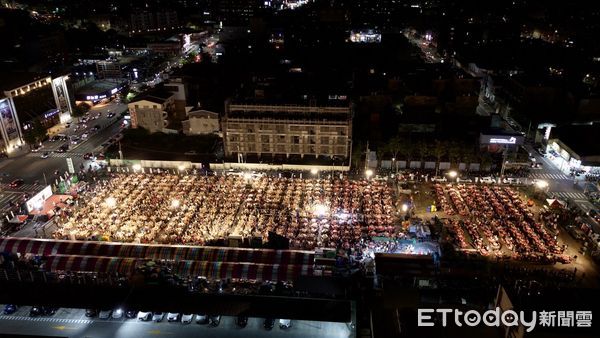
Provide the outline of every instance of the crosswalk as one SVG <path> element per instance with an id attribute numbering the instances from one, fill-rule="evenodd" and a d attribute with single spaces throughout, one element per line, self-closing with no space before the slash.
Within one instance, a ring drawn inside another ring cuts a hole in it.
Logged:
<path id="1" fill-rule="evenodd" d="M 41 317 L 32 317 L 20 316 L 0 315 L 0 320 L 22 320 L 42 322 L 60 323 L 77 324 L 90 324 L 94 321 L 86 319 L 65 319 L 61 318 Z"/>
<path id="2" fill-rule="evenodd" d="M 553 193 L 556 197 L 566 199 L 573 199 L 578 200 L 576 199 L 583 200 L 587 200 L 587 196 L 584 193 L 580 192 L 553 192 L 552 195 Z"/>
<path id="3" fill-rule="evenodd" d="M 48 156 L 51 157 L 58 158 L 79 157 L 83 157 L 85 153 L 77 152 L 69 152 L 61 153 L 49 152 Z M 28 157 L 41 158 L 41 153 L 28 153 L 26 156 Z"/>
<path id="4" fill-rule="evenodd" d="M 530 178 L 541 179 L 561 180 L 568 180 L 570 179 L 567 175 L 563 174 L 542 173 L 531 173 L 529 176 Z"/>

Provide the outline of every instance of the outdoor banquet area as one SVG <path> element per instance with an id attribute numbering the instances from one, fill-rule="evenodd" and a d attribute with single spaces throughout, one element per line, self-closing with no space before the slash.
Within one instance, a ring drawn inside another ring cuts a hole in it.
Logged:
<path id="1" fill-rule="evenodd" d="M 540 217 L 536 217 L 530 205 L 521 199 L 519 192 L 507 186 L 465 185 L 448 185 L 434 184 L 434 190 L 437 203 L 448 217 L 444 222 L 449 231 L 452 243 L 458 250 L 466 252 L 474 251 L 481 255 L 499 258 L 508 258 L 545 263 L 563 262 L 568 263 L 571 258 L 563 254 L 566 249 L 558 244 L 556 235 L 549 228 Z"/>
<path id="2" fill-rule="evenodd" d="M 142 243 L 204 245 L 232 235 L 245 237 L 258 236 L 266 240 L 270 231 L 288 238 L 292 249 L 312 249 L 318 246 L 350 248 L 372 237 L 378 236 L 392 238 L 397 236 L 393 190 L 387 183 L 375 180 L 277 178 L 273 177 L 178 175 L 174 174 L 112 173 L 110 179 L 99 181 L 80 195 L 76 204 L 66 209 L 64 213 L 56 218 L 58 229 L 54 234 L 55 239 L 90 240 Z"/>

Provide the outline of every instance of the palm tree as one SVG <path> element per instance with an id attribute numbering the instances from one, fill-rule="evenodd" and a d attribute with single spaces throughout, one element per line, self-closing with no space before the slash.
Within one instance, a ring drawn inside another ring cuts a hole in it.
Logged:
<path id="1" fill-rule="evenodd" d="M 461 145 L 457 142 L 451 142 L 448 149 L 448 155 L 451 162 L 452 163 L 459 164 L 462 153 Z"/>

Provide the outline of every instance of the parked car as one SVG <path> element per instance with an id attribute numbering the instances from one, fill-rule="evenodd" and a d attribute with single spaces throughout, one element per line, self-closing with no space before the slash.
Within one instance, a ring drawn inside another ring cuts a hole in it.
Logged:
<path id="1" fill-rule="evenodd" d="M 111 317 L 114 319 L 119 319 L 123 317 L 123 313 L 124 311 L 120 308 L 118 308 L 113 311 L 112 312 Z"/>
<path id="2" fill-rule="evenodd" d="M 469 178 L 462 178 L 458 177 L 457 179 L 457 183 L 472 183 L 473 181 L 473 179 Z"/>
<path id="3" fill-rule="evenodd" d="M 164 319 L 165 313 L 161 312 L 154 312 L 152 316 L 152 321 L 156 322 L 160 322 Z"/>
<path id="4" fill-rule="evenodd" d="M 44 316 L 50 316 L 55 314 L 57 309 L 58 308 L 51 307 L 37 306 L 33 306 L 30 311 L 30 315 L 31 317 Z"/>
<path id="5" fill-rule="evenodd" d="M 266 330 L 272 330 L 275 324 L 275 319 L 271 318 L 266 318 L 264 321 L 263 325 Z"/>
<path id="6" fill-rule="evenodd" d="M 43 146 L 38 145 L 34 146 L 31 150 L 33 152 L 39 152 L 42 147 Z"/>
<path id="7" fill-rule="evenodd" d="M 215 316 L 210 316 L 209 319 L 210 326 L 215 327 L 219 326 L 221 318 L 221 316 L 219 315 Z"/>
<path id="8" fill-rule="evenodd" d="M 479 181 L 482 183 L 487 184 L 491 184 L 495 183 L 495 181 L 492 177 L 488 176 L 489 177 L 481 177 Z"/>
<path id="9" fill-rule="evenodd" d="M 536 151 L 542 156 L 546 156 L 547 153 L 546 153 L 545 149 L 544 149 L 540 147 L 541 148 L 537 148 Z"/>
<path id="10" fill-rule="evenodd" d="M 431 178 L 431 181 L 434 182 L 445 182 L 448 180 L 444 177 L 435 176 Z"/>
<path id="11" fill-rule="evenodd" d="M 14 179 L 9 185 L 9 187 L 13 188 L 17 188 L 24 184 L 24 180 L 22 179 Z"/>
<path id="12" fill-rule="evenodd" d="M 85 316 L 89 318 L 92 318 L 97 316 L 97 310 L 93 309 L 86 309 Z"/>
<path id="13" fill-rule="evenodd" d="M 190 324 L 192 322 L 194 314 L 187 314 L 183 313 L 181 317 L 181 322 L 184 324 Z"/>
<path id="14" fill-rule="evenodd" d="M 137 315 L 137 319 L 140 321 L 150 321 L 152 318 L 152 313 L 147 311 L 139 311 Z"/>
<path id="15" fill-rule="evenodd" d="M 111 113 L 113 112 L 107 114 L 107 118 L 111 118 L 115 116 L 115 113 Z"/>
<path id="16" fill-rule="evenodd" d="M 282 329 L 289 329 L 291 326 L 291 320 L 289 319 L 280 319 L 279 322 L 279 327 Z"/>
<path id="17" fill-rule="evenodd" d="M 16 305 L 12 304 L 6 304 L 4 308 L 3 312 L 5 315 L 9 315 L 12 314 L 17 311 L 18 307 Z"/>
<path id="18" fill-rule="evenodd" d="M 167 318 L 168 322 L 172 322 L 179 321 L 179 313 L 173 313 L 169 312 L 167 315 Z"/>
<path id="19" fill-rule="evenodd" d="M 44 152 L 40 157 L 43 159 L 45 159 L 49 157 L 49 152 Z"/>
<path id="20" fill-rule="evenodd" d="M 204 325 L 208 323 L 208 316 L 203 314 L 197 314 L 196 317 L 196 323 L 199 324 Z"/>
<path id="21" fill-rule="evenodd" d="M 138 317 L 137 316 L 138 312 L 134 310 L 127 310 L 125 314 L 126 318 L 130 319 Z"/>
<path id="22" fill-rule="evenodd" d="M 105 310 L 101 310 L 98 315 L 98 318 L 101 319 L 109 319 L 111 315 L 112 311 L 113 310 L 107 309 Z"/>
<path id="23" fill-rule="evenodd" d="M 515 184 L 519 184 L 520 182 L 520 180 L 516 178 L 503 178 L 502 182 L 505 184 L 511 184 L 511 185 Z"/>
<path id="24" fill-rule="evenodd" d="M 238 327 L 243 328 L 247 326 L 248 321 L 248 317 L 244 316 L 238 316 L 236 319 L 236 323 Z"/>

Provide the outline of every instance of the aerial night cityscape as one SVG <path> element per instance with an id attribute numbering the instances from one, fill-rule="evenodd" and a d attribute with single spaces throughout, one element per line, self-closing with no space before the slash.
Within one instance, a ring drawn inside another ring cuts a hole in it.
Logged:
<path id="1" fill-rule="evenodd" d="M 600 183 L 600 1 L 569 0 L 0 0 L 0 337 L 137 338 L 153 337 L 408 338 L 600 338 Z"/>

